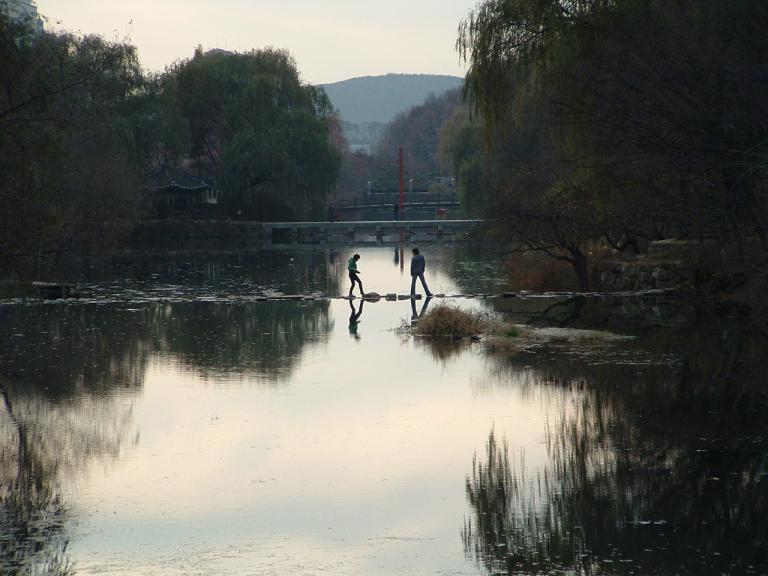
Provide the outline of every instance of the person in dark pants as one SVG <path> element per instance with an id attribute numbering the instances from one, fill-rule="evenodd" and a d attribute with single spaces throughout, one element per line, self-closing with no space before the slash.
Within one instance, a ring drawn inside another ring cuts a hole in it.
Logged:
<path id="1" fill-rule="evenodd" d="M 365 295 L 361 281 L 359 277 L 359 272 L 357 268 L 357 262 L 360 258 L 360 254 L 356 254 L 348 260 L 348 267 L 349 277 L 351 282 L 351 286 L 349 292 L 349 297 L 353 296 L 353 291 L 355 287 L 356 282 L 359 286 L 361 297 L 364 297 Z"/>
<path id="2" fill-rule="evenodd" d="M 412 279 L 410 295 L 415 295 L 416 280 L 419 278 L 424 289 L 426 296 L 429 297 L 432 295 L 424 278 L 425 264 L 425 259 L 423 255 L 421 255 L 418 248 L 413 248 L 412 252 L 413 254 L 410 269 Z"/>
<path id="3" fill-rule="evenodd" d="M 399 220 L 399 207 L 397 202 L 393 203 L 393 220 L 395 220 L 395 221 Z"/>

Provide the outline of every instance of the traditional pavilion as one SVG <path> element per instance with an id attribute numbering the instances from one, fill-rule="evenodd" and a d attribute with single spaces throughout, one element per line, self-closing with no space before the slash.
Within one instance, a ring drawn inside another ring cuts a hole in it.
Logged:
<path id="1" fill-rule="evenodd" d="M 179 168 L 164 164 L 146 175 L 148 186 L 149 198 L 157 216 L 164 218 L 200 218 L 204 219 L 218 217 L 220 210 L 218 192 L 212 184 Z"/>

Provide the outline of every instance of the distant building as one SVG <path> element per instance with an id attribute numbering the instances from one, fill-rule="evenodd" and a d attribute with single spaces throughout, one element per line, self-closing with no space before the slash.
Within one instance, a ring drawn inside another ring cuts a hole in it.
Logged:
<path id="1" fill-rule="evenodd" d="M 187 218 L 214 219 L 220 217 L 220 210 L 218 192 L 213 184 L 182 169 L 164 164 L 146 175 L 147 189 L 149 193 L 149 200 L 155 216 L 163 218 Z"/>
<path id="2" fill-rule="evenodd" d="M 44 23 L 36 5 L 33 1 L 19 0 L 0 0 L 0 11 L 4 11 L 12 21 L 27 23 L 35 32 L 43 32 L 44 28 Z"/>

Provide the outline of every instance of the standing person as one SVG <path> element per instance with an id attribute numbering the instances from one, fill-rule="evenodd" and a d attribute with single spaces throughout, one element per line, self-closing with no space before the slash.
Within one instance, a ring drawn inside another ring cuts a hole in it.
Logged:
<path id="1" fill-rule="evenodd" d="M 411 289 L 410 294 L 415 296 L 416 279 L 419 278 L 421 282 L 427 297 L 433 296 L 432 295 L 424 278 L 425 264 L 425 259 L 423 255 L 421 255 L 418 248 L 413 248 L 412 252 L 413 254 L 411 261 L 410 270 L 412 278 Z"/>
<path id="2" fill-rule="evenodd" d="M 399 220 L 399 207 L 397 202 L 393 203 L 393 220 L 395 220 L 395 221 Z"/>
<path id="3" fill-rule="evenodd" d="M 356 282 L 359 286 L 361 297 L 364 297 L 365 295 L 361 281 L 359 277 L 359 272 L 357 268 L 357 262 L 360 258 L 360 254 L 356 254 L 348 260 L 348 267 L 349 277 L 351 282 L 351 286 L 349 292 L 349 297 L 353 296 L 353 291 L 355 287 Z"/>

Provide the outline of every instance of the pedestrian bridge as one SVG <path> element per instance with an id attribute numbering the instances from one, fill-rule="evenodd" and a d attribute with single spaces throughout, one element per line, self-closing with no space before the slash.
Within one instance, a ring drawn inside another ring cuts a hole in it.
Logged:
<path id="1" fill-rule="evenodd" d="M 418 234 L 433 235 L 438 238 L 451 237 L 455 239 L 462 239 L 474 231 L 485 221 L 481 220 L 415 220 L 407 221 L 386 220 L 382 221 L 309 222 L 262 222 L 264 239 L 273 243 L 283 241 L 296 242 L 317 240 L 340 239 L 352 240 L 366 236 L 382 239 L 386 236 L 401 236 L 405 239 Z"/>

